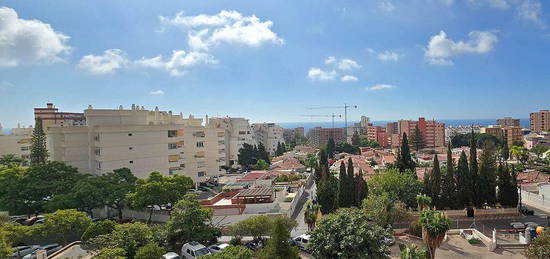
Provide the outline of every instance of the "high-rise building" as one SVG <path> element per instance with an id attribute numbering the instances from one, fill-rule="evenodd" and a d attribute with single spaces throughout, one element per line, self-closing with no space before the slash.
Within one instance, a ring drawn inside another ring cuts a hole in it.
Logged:
<path id="1" fill-rule="evenodd" d="M 276 150 L 279 143 L 285 143 L 283 135 L 283 128 L 279 126 L 274 123 L 253 123 L 252 127 L 254 135 L 254 139 L 257 144 L 261 143 L 265 147 L 266 151 L 272 155 L 274 155 Z"/>
<path id="2" fill-rule="evenodd" d="M 179 174 L 191 177 L 195 183 L 204 181 L 211 177 L 219 175 L 222 171 L 221 167 L 226 165 L 225 142 L 225 130 L 221 128 L 207 128 L 202 125 L 202 119 L 197 119 L 192 116 L 184 118 L 182 114 L 173 116 L 171 111 L 159 111 L 158 107 L 153 111 L 146 110 L 142 107 L 132 105 L 132 109 L 123 109 L 121 105 L 118 109 L 95 109 L 90 106 L 84 112 L 86 119 L 87 125 L 75 126 L 65 126 L 55 125 L 48 127 L 47 133 L 48 143 L 48 149 L 52 160 L 61 161 L 78 168 L 81 172 L 99 175 L 124 167 L 129 168 L 139 178 L 147 177 L 151 172 L 156 171 L 166 175 Z"/>
<path id="3" fill-rule="evenodd" d="M 548 110 L 539 110 L 541 111 L 537 112 L 530 113 L 530 125 L 531 131 L 535 132 L 550 131 L 550 111 Z"/>
<path id="4" fill-rule="evenodd" d="M 46 108 L 34 108 L 34 113 L 35 119 L 41 119 L 43 128 L 45 129 L 50 126 L 54 125 L 63 126 L 71 126 L 86 125 L 86 119 L 83 113 L 61 112 L 59 110 L 53 103 L 47 103 Z"/>
<path id="5" fill-rule="evenodd" d="M 399 133 L 399 146 L 403 133 L 406 133 L 409 140 L 409 144 L 412 145 L 412 141 L 411 140 L 414 135 L 415 129 L 417 125 L 424 141 L 426 149 L 427 148 L 441 147 L 445 146 L 445 124 L 436 122 L 435 120 L 430 120 L 426 121 L 425 118 L 421 117 L 416 121 L 406 120 L 402 120 L 398 121 Z M 394 143 L 392 137 L 392 146 L 396 146 Z"/>
<path id="6" fill-rule="evenodd" d="M 308 138 L 311 145 L 317 147 L 322 147 L 327 145 L 328 141 L 332 136 L 335 143 L 341 142 L 345 142 L 346 138 L 344 134 L 344 128 L 326 128 L 317 127 L 311 128 L 308 132 Z"/>
<path id="7" fill-rule="evenodd" d="M 507 144 L 509 146 L 513 145 L 516 142 L 522 142 L 523 140 L 523 135 L 521 127 L 517 126 L 510 126 L 490 125 L 492 126 L 485 127 L 481 127 L 480 132 L 481 133 L 491 134 L 492 135 L 503 139 Z"/>
<path id="8" fill-rule="evenodd" d="M 361 116 L 361 120 L 360 125 L 361 127 L 366 128 L 370 125 L 371 125 L 370 120 L 370 118 L 366 116 Z"/>
<path id="9" fill-rule="evenodd" d="M 237 163 L 239 151 L 245 143 L 252 145 L 256 145 L 253 138 L 253 132 L 248 120 L 244 118 L 237 118 L 224 117 L 220 118 L 207 118 L 206 124 L 208 128 L 218 128 L 225 129 L 225 135 L 226 159 L 229 163 L 230 166 Z"/>
<path id="10" fill-rule="evenodd" d="M 509 117 L 505 117 L 502 119 L 497 119 L 497 125 L 504 127 L 510 126 L 513 127 L 520 127 L 520 119 L 516 119 Z"/>
<path id="11" fill-rule="evenodd" d="M 386 125 L 386 131 L 388 135 L 394 134 L 398 134 L 399 132 L 398 122 L 388 122 Z"/>
<path id="12" fill-rule="evenodd" d="M 285 143 L 289 143 L 297 138 L 301 138 L 305 137 L 304 132 L 304 127 L 298 127 L 294 128 L 285 128 L 283 132 L 283 136 L 285 141 Z"/>
<path id="13" fill-rule="evenodd" d="M 387 147 L 388 145 L 388 137 L 386 133 L 386 128 L 385 128 L 381 126 L 368 126 L 368 133 L 367 137 L 369 141 L 376 141 L 382 147 Z"/>
<path id="14" fill-rule="evenodd" d="M 21 157 L 25 159 L 29 159 L 30 151 L 30 147 L 32 144 L 32 137 L 33 127 L 23 128 L 18 125 L 18 127 L 13 129 L 10 134 L 3 134 L 0 131 L 0 156 L 9 154 L 13 154 L 17 156 Z"/>

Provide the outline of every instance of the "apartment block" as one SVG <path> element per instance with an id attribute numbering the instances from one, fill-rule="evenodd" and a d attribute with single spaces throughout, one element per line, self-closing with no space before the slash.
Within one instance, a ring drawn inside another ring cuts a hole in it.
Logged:
<path id="1" fill-rule="evenodd" d="M 394 134 L 398 134 L 399 132 L 399 127 L 397 122 L 388 122 L 386 125 L 386 133 L 389 135 Z"/>
<path id="2" fill-rule="evenodd" d="M 398 121 L 399 135 L 399 144 L 395 145 L 392 137 L 392 146 L 396 146 L 400 145 L 403 133 L 406 133 L 410 144 L 412 144 L 411 139 L 414 134 L 415 128 L 418 126 L 423 139 L 426 146 L 426 148 L 430 148 L 439 147 L 445 146 L 445 124 L 436 122 L 435 120 L 426 120 L 421 116 L 418 121 L 406 120 L 402 120 Z"/>
<path id="3" fill-rule="evenodd" d="M 532 132 L 535 132 L 550 131 L 550 111 L 548 110 L 539 110 L 541 111 L 537 112 L 530 113 L 530 127 Z"/>
<path id="4" fill-rule="evenodd" d="M 330 128 L 314 127 L 316 128 L 311 128 L 308 132 L 309 141 L 312 146 L 319 147 L 326 146 L 330 137 L 334 139 L 335 143 L 341 142 L 345 142 L 346 138 L 344 134 L 344 128 Z"/>
<path id="5" fill-rule="evenodd" d="M 16 155 L 25 159 L 29 159 L 30 151 L 30 147 L 32 144 L 32 137 L 33 127 L 23 128 L 18 125 L 18 127 L 13 129 L 10 134 L 2 134 L 0 129 L 0 156 L 10 154 Z"/>
<path id="6" fill-rule="evenodd" d="M 368 126 L 368 132 L 367 137 L 369 141 L 375 141 L 379 143 L 381 147 L 387 147 L 389 143 L 388 142 L 388 137 L 386 133 L 386 128 L 381 126 Z"/>
<path id="7" fill-rule="evenodd" d="M 254 133 L 254 139 L 257 144 L 261 143 L 266 149 L 266 151 L 272 155 L 274 155 L 277 148 L 278 143 L 285 143 L 283 135 L 284 129 L 274 123 L 256 123 L 251 125 Z"/>
<path id="8" fill-rule="evenodd" d="M 305 137 L 304 132 L 304 127 L 297 127 L 295 128 L 285 128 L 283 132 L 283 136 L 286 144 L 294 140 L 298 137 L 301 138 Z"/>
<path id="9" fill-rule="evenodd" d="M 492 134 L 490 135 L 496 136 L 503 139 L 507 144 L 509 146 L 513 145 L 514 142 L 522 142 L 523 140 L 523 135 L 521 127 L 517 126 L 505 126 L 505 127 L 497 125 L 490 125 L 492 126 L 485 127 L 481 127 L 480 132 L 481 133 Z"/>
<path id="10" fill-rule="evenodd" d="M 184 118 L 182 114 L 173 115 L 171 111 L 159 111 L 158 106 L 154 111 L 146 110 L 142 107 L 132 105 L 132 109 L 125 109 L 121 106 L 117 109 L 95 109 L 90 106 L 84 112 L 87 125 L 73 126 L 64 126 L 56 125 L 48 127 L 47 133 L 50 156 L 52 160 L 61 161 L 76 167 L 82 172 L 100 175 L 124 167 L 129 168 L 139 178 L 147 177 L 152 171 L 157 171 L 165 175 L 182 174 L 190 177 L 196 182 L 201 182 L 218 175 L 222 172 L 221 167 L 226 165 L 225 130 L 221 128 L 209 128 L 202 126 L 202 119 L 197 119 L 192 116 Z"/>
<path id="11" fill-rule="evenodd" d="M 497 125 L 504 127 L 510 126 L 511 127 L 520 127 L 520 119 L 516 119 L 509 117 L 505 117 L 502 119 L 497 119 Z"/>
<path id="12" fill-rule="evenodd" d="M 249 123 L 248 119 L 240 118 L 223 117 L 221 118 L 206 118 L 206 124 L 208 128 L 216 128 L 225 130 L 225 137 L 224 141 L 226 149 L 226 161 L 228 161 L 228 165 L 231 166 L 237 163 L 239 151 L 245 143 L 252 145 L 256 144 L 253 137 L 253 132 L 252 128 Z"/>
<path id="13" fill-rule="evenodd" d="M 35 119 L 41 119 L 43 128 L 45 129 L 50 126 L 56 125 L 61 126 L 71 126 L 86 125 L 86 119 L 83 113 L 61 112 L 59 110 L 53 103 L 47 103 L 45 108 L 34 108 L 34 113 Z"/>

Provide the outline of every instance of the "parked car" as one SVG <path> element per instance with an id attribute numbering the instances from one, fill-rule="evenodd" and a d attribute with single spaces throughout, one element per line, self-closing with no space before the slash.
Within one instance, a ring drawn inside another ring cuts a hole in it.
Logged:
<path id="1" fill-rule="evenodd" d="M 387 246 L 391 246 L 395 244 L 395 237 L 393 236 L 389 236 L 391 237 L 386 237 L 384 238 L 384 242 Z"/>
<path id="2" fill-rule="evenodd" d="M 511 222 L 510 224 L 511 228 L 519 230 L 524 230 L 525 228 L 525 224 L 524 224 L 520 222 Z"/>
<path id="3" fill-rule="evenodd" d="M 195 241 L 191 241 L 183 245 L 181 251 L 181 255 L 183 258 L 190 259 L 198 258 L 198 257 L 206 255 L 211 253 L 209 249 L 203 245 Z"/>
<path id="4" fill-rule="evenodd" d="M 37 249 L 30 254 L 27 255 L 22 258 L 25 259 L 35 259 L 36 257 L 36 252 L 39 250 L 46 250 L 46 254 L 49 255 L 50 255 L 62 249 L 62 246 L 56 243 L 52 243 L 54 244 L 50 244 L 42 246 Z"/>
<path id="5" fill-rule="evenodd" d="M 533 222 L 526 222 L 524 223 L 526 227 L 530 227 L 534 229 L 536 229 L 539 225 L 537 223 Z"/>
<path id="6" fill-rule="evenodd" d="M 264 246 L 262 241 L 260 240 L 253 240 L 246 243 L 245 242 L 245 247 L 246 247 L 254 251 L 256 251 L 260 249 Z"/>
<path id="7" fill-rule="evenodd" d="M 524 207 L 520 207 L 519 210 L 519 212 L 523 214 L 524 215 L 532 215 L 530 216 L 534 215 L 534 211 Z"/>
<path id="8" fill-rule="evenodd" d="M 162 259 L 181 259 L 181 258 L 177 253 L 173 252 L 169 252 L 165 254 L 162 257 Z"/>
<path id="9" fill-rule="evenodd" d="M 225 243 L 221 243 L 223 244 L 218 244 L 209 246 L 208 249 L 209 249 L 211 253 L 217 253 L 221 252 L 221 251 L 229 246 L 229 244 Z"/>
<path id="10" fill-rule="evenodd" d="M 41 247 L 38 245 L 32 245 L 30 246 L 21 246 L 13 247 L 14 251 L 14 252 L 12 255 L 13 258 L 21 258 L 33 252 L 39 248 Z"/>
<path id="11" fill-rule="evenodd" d="M 40 215 L 38 216 L 31 217 L 24 221 L 23 224 L 23 225 L 30 226 L 34 225 L 36 221 L 40 220 L 41 219 L 43 220 L 44 218 L 45 217 Z"/>
<path id="12" fill-rule="evenodd" d="M 308 244 L 310 239 L 310 235 L 304 234 L 301 235 L 294 238 L 293 239 L 295 245 L 299 248 L 305 251 Z"/>

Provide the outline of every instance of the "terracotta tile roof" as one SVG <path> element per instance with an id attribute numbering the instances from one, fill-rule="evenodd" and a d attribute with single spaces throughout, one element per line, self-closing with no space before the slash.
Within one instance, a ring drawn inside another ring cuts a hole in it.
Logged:
<path id="1" fill-rule="evenodd" d="M 522 172 L 517 175 L 517 179 L 518 183 L 523 185 L 528 184 L 539 183 L 550 182 L 550 175 L 537 171 L 528 171 L 526 172 Z"/>
<path id="2" fill-rule="evenodd" d="M 353 163 L 354 169 L 354 173 L 357 174 L 359 173 L 359 170 L 362 170 L 364 175 L 367 177 L 375 174 L 375 172 L 365 157 L 360 155 L 353 155 L 347 154 L 342 158 L 340 159 L 335 161 L 332 165 L 333 169 L 337 169 L 339 168 L 341 163 L 344 162 L 347 167 L 347 165 L 348 159 L 351 158 Z"/>
<path id="3" fill-rule="evenodd" d="M 272 160 L 272 164 L 270 168 L 270 169 L 275 170 L 289 170 L 304 169 L 305 167 L 306 166 L 302 165 L 298 159 L 291 157 L 284 157 L 274 162 Z"/>

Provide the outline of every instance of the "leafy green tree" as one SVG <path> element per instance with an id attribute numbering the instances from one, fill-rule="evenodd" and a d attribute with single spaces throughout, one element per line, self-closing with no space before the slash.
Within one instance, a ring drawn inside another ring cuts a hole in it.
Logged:
<path id="1" fill-rule="evenodd" d="M 423 237 L 424 241 L 427 246 L 428 250 L 428 254 L 431 259 L 434 259 L 436 250 L 441 244 L 444 238 L 446 231 L 450 229 L 451 222 L 448 218 L 445 213 L 441 211 L 429 210 L 425 210 L 420 213 L 419 222 L 422 227 Z"/>
<path id="2" fill-rule="evenodd" d="M 108 195 L 105 191 L 106 182 L 103 177 L 89 177 L 81 180 L 74 186 L 71 195 L 77 205 L 77 208 L 87 211 L 91 218 L 93 218 L 93 209 L 102 207 L 106 205 L 107 195 Z"/>
<path id="3" fill-rule="evenodd" d="M 318 160 L 316 154 L 312 153 L 308 153 L 306 158 L 305 161 L 305 166 L 308 168 L 312 169 L 317 168 L 318 164 Z"/>
<path id="4" fill-rule="evenodd" d="M 27 165 L 27 161 L 23 158 L 14 154 L 7 154 L 0 156 L 0 165 L 2 165 L 6 166 L 13 163 L 19 166 L 25 166 Z"/>
<path id="5" fill-rule="evenodd" d="M 99 221 L 91 223 L 86 229 L 81 238 L 82 241 L 87 241 L 98 236 L 102 235 L 106 235 L 111 233 L 115 230 L 116 224 L 114 221 L 110 220 L 101 220 L 103 221 Z"/>
<path id="6" fill-rule="evenodd" d="M 389 250 L 383 239 L 390 234 L 379 226 L 373 223 L 365 214 L 362 210 L 354 208 L 347 208 L 345 209 L 340 209 L 335 213 L 324 216 L 320 221 L 317 227 L 311 233 L 311 238 L 308 247 L 314 257 L 319 259 L 340 258 L 346 259 L 351 258 L 373 258 L 371 259 L 387 258 Z"/>
<path id="7" fill-rule="evenodd" d="M 10 243 L 7 238 L 7 236 L 4 230 L 2 225 L 0 225 L 0 258 L 12 258 L 12 255 L 14 251 Z"/>
<path id="8" fill-rule="evenodd" d="M 508 169 L 510 170 L 511 182 L 511 187 L 513 191 L 510 194 L 510 206 L 517 206 L 519 200 L 519 196 L 517 178 L 517 174 L 514 166 L 513 165 Z"/>
<path id="9" fill-rule="evenodd" d="M 137 179 L 132 173 L 130 169 L 126 168 L 121 168 L 100 176 L 105 182 L 104 190 L 106 194 L 105 201 L 107 206 L 113 209 L 117 210 L 119 220 L 122 220 L 122 209 L 130 203 L 128 199 L 128 194 L 132 193 L 135 189 L 135 183 Z"/>
<path id="10" fill-rule="evenodd" d="M 421 193 L 422 187 L 422 182 L 415 178 L 410 173 L 403 174 L 393 168 L 385 171 L 370 178 L 368 182 L 369 190 L 369 195 L 380 195 L 387 193 L 392 201 L 402 201 L 409 208 L 416 208 L 416 196 Z"/>
<path id="11" fill-rule="evenodd" d="M 264 236 L 268 235 L 271 228 L 271 222 L 269 218 L 265 215 L 260 215 L 258 216 L 251 217 L 240 222 L 234 225 L 234 229 L 238 229 L 245 235 L 251 235 L 254 239 L 259 240 L 263 240 Z"/>
<path id="12" fill-rule="evenodd" d="M 120 255 L 130 258 L 134 258 L 139 248 L 153 241 L 153 231 L 146 224 L 140 223 L 128 223 L 126 224 L 117 224 L 114 231 L 110 234 L 98 236 L 89 240 L 88 244 L 91 249 L 100 250 L 104 248 L 121 248 L 126 254 Z M 103 258 L 109 258 L 108 256 Z"/>
<path id="13" fill-rule="evenodd" d="M 502 160 L 507 161 L 509 159 L 510 151 L 508 146 L 506 142 L 503 142 L 503 144 L 501 150 L 501 159 L 504 159 Z"/>
<path id="14" fill-rule="evenodd" d="M 125 257 L 126 252 L 124 249 L 120 248 L 104 248 L 99 251 L 98 255 L 93 258 L 96 259 L 126 259 L 126 255 Z"/>
<path id="15" fill-rule="evenodd" d="M 323 214 L 327 214 L 332 212 L 337 209 L 338 199 L 338 181 L 333 175 L 329 175 L 325 178 L 321 179 L 318 185 L 317 190 L 317 199 L 319 206 L 320 204 L 320 209 Z"/>
<path id="16" fill-rule="evenodd" d="M 477 144 L 475 135 L 472 128 L 472 130 L 470 142 L 470 158 L 469 171 L 470 183 L 472 187 L 472 190 L 478 190 L 478 171 L 477 148 Z M 480 195 L 473 195 L 473 191 L 472 193 L 472 202 L 478 207 L 482 205 L 482 201 L 481 197 L 478 196 Z"/>
<path id="17" fill-rule="evenodd" d="M 433 202 L 436 206 L 437 207 L 441 207 L 440 201 L 439 198 L 441 191 L 441 171 L 439 162 L 437 154 L 435 155 L 434 156 L 433 165 L 433 169 L 429 179 L 431 183 L 429 187 L 431 188 L 430 193 Z"/>
<path id="18" fill-rule="evenodd" d="M 531 149 L 531 152 L 535 153 L 538 157 L 540 157 L 546 152 L 550 149 L 550 146 L 540 145 L 541 144 L 537 145 Z M 1 165 L 1 161 L 0 163 Z"/>
<path id="19" fill-rule="evenodd" d="M 472 204 L 474 198 L 474 194 L 473 190 L 474 190 L 473 180 L 470 174 L 467 157 L 464 151 L 462 151 L 458 162 L 457 169 L 457 186 L 458 200 L 459 206 L 468 206 Z"/>
<path id="20" fill-rule="evenodd" d="M 48 153 L 46 145 L 46 136 L 43 129 L 42 124 L 42 119 L 35 119 L 35 127 L 32 134 L 32 144 L 30 148 L 30 156 L 31 164 L 38 164 L 45 163 L 48 157 Z"/>
<path id="21" fill-rule="evenodd" d="M 447 153 L 447 157 L 446 170 L 444 175 L 442 179 L 441 189 L 440 206 L 444 208 L 447 207 L 453 209 L 458 209 L 457 202 L 458 196 L 457 192 L 457 188 L 456 184 L 455 175 L 454 160 L 453 162 L 451 147 L 449 142 Z"/>
<path id="22" fill-rule="evenodd" d="M 508 166 L 500 163 L 497 170 L 498 178 L 497 182 L 498 188 L 498 194 L 497 199 L 499 203 L 503 206 L 508 207 L 513 207 L 517 206 L 518 192 L 517 187 L 514 182 L 512 178 L 513 177 Z"/>
<path id="23" fill-rule="evenodd" d="M 256 164 L 255 167 L 258 170 L 267 170 L 269 168 L 269 164 L 264 160 L 263 159 L 259 159 Z"/>
<path id="24" fill-rule="evenodd" d="M 359 207 L 362 205 L 363 200 L 367 198 L 368 194 L 368 186 L 366 181 L 363 176 L 363 172 L 364 171 L 360 170 L 358 175 L 356 175 L 354 180 L 355 190 L 355 202 L 354 206 Z"/>
<path id="25" fill-rule="evenodd" d="M 272 225 L 270 233 L 270 237 L 265 248 L 259 252 L 258 258 L 273 259 L 284 259 L 288 258 L 295 259 L 301 258 L 299 257 L 297 247 L 292 247 L 288 241 L 290 238 L 290 233 L 291 229 L 288 223 L 288 219 L 282 216 L 278 216 L 272 220 Z"/>
<path id="26" fill-rule="evenodd" d="M 42 229 L 45 233 L 58 237 L 60 242 L 65 245 L 71 242 L 79 239 L 86 230 L 91 223 L 91 221 L 85 213 L 72 209 L 66 210 L 59 210 L 53 213 L 45 215 L 45 220 Z"/>
<path id="27" fill-rule="evenodd" d="M 432 203 L 432 200 L 430 196 L 423 194 L 422 195 L 418 195 L 417 194 L 416 199 L 418 206 L 419 211 L 421 211 L 429 208 Z"/>
<path id="28" fill-rule="evenodd" d="M 4 167 L 0 167 L 0 210 L 8 211 L 12 214 L 31 214 L 33 211 L 32 204 L 27 203 L 28 200 L 26 196 L 27 192 L 21 191 L 27 188 L 23 180 L 27 176 L 26 169 L 18 166 L 10 166 Z"/>
<path id="29" fill-rule="evenodd" d="M 318 204 L 314 203 L 310 200 L 308 200 L 305 204 L 304 218 L 304 222 L 308 227 L 308 231 L 310 231 L 314 229 L 318 219 L 319 215 L 319 208 L 320 206 Z"/>
<path id="30" fill-rule="evenodd" d="M 229 246 L 222 250 L 221 252 L 200 257 L 202 258 L 200 259 L 253 259 L 254 257 L 254 252 L 251 250 L 242 246 Z"/>
<path id="31" fill-rule="evenodd" d="M 254 148 L 255 147 L 245 142 L 239 150 L 238 157 L 238 164 L 244 167 L 246 167 L 250 165 L 255 164 L 257 160 Z"/>
<path id="32" fill-rule="evenodd" d="M 165 249 L 161 247 L 154 243 L 148 243 L 148 244 L 144 246 L 139 248 L 136 254 L 135 259 L 154 259 L 161 258 L 164 253 L 165 253 Z"/>
<path id="33" fill-rule="evenodd" d="M 354 131 L 353 135 L 352 136 L 351 141 L 353 146 L 360 146 L 361 141 L 359 135 L 357 131 Z"/>
<path id="34" fill-rule="evenodd" d="M 257 161 L 258 159 L 262 159 L 268 163 L 270 163 L 269 154 L 266 150 L 264 145 L 261 143 L 259 143 L 257 147 L 257 152 L 256 157 Z"/>
<path id="35" fill-rule="evenodd" d="M 365 147 L 376 148 L 380 146 L 381 145 L 377 142 L 375 141 L 371 141 L 367 139 L 369 138 L 362 138 L 361 137 L 359 146 L 361 147 Z"/>
<path id="36" fill-rule="evenodd" d="M 425 143 L 424 139 L 418 125 L 416 125 L 414 131 L 414 135 L 412 136 L 411 143 L 413 147 L 416 151 L 418 151 L 422 149 L 426 146 Z"/>
<path id="37" fill-rule="evenodd" d="M 550 231 L 545 231 L 543 234 L 538 236 L 535 240 L 531 242 L 527 248 L 526 255 L 528 259 L 546 259 L 550 258 Z"/>
<path id="38" fill-rule="evenodd" d="M 409 244 L 405 246 L 405 248 L 400 253 L 400 259 L 426 259 L 428 258 L 427 251 L 423 249 L 418 247 L 414 244 Z"/>
<path id="39" fill-rule="evenodd" d="M 380 226 L 385 228 L 387 226 L 394 223 L 406 221 L 410 219 L 410 215 L 405 208 L 405 204 L 399 201 L 392 200 L 388 194 L 376 195 L 370 194 L 367 199 L 363 201 L 363 208 L 366 215 Z"/>
<path id="40" fill-rule="evenodd" d="M 201 207 L 195 194 L 187 194 L 176 204 L 172 212 L 171 220 L 167 223 L 168 229 L 169 240 L 174 243 L 177 242 L 181 242 L 185 243 L 191 241 L 196 241 L 204 243 L 212 240 L 220 234 L 218 229 L 212 226 L 211 222 L 213 214 L 211 209 Z"/>
<path id="41" fill-rule="evenodd" d="M 412 171 L 410 172 L 415 172 L 416 165 L 411 156 L 410 149 L 406 133 L 403 133 L 402 141 L 400 149 L 398 155 L 396 163 L 396 165 L 400 172 L 404 173 L 408 170 Z M 416 174 L 413 175 L 416 177 Z"/>
<path id="42" fill-rule="evenodd" d="M 327 154 L 329 159 L 333 159 L 336 148 L 335 142 L 333 138 L 331 137 L 330 137 L 327 144 L 326 149 Z"/>
<path id="43" fill-rule="evenodd" d="M 340 142 L 335 144 L 335 152 L 342 153 L 356 154 L 360 154 L 360 149 L 358 146 L 354 146 L 346 142 Z"/>
<path id="44" fill-rule="evenodd" d="M 494 152 L 491 148 L 486 148 L 482 153 L 480 158 L 481 164 L 479 170 L 478 180 L 476 186 L 478 195 L 476 195 L 478 201 L 481 205 L 485 203 L 489 205 L 494 205 L 496 202 L 496 160 Z"/>

